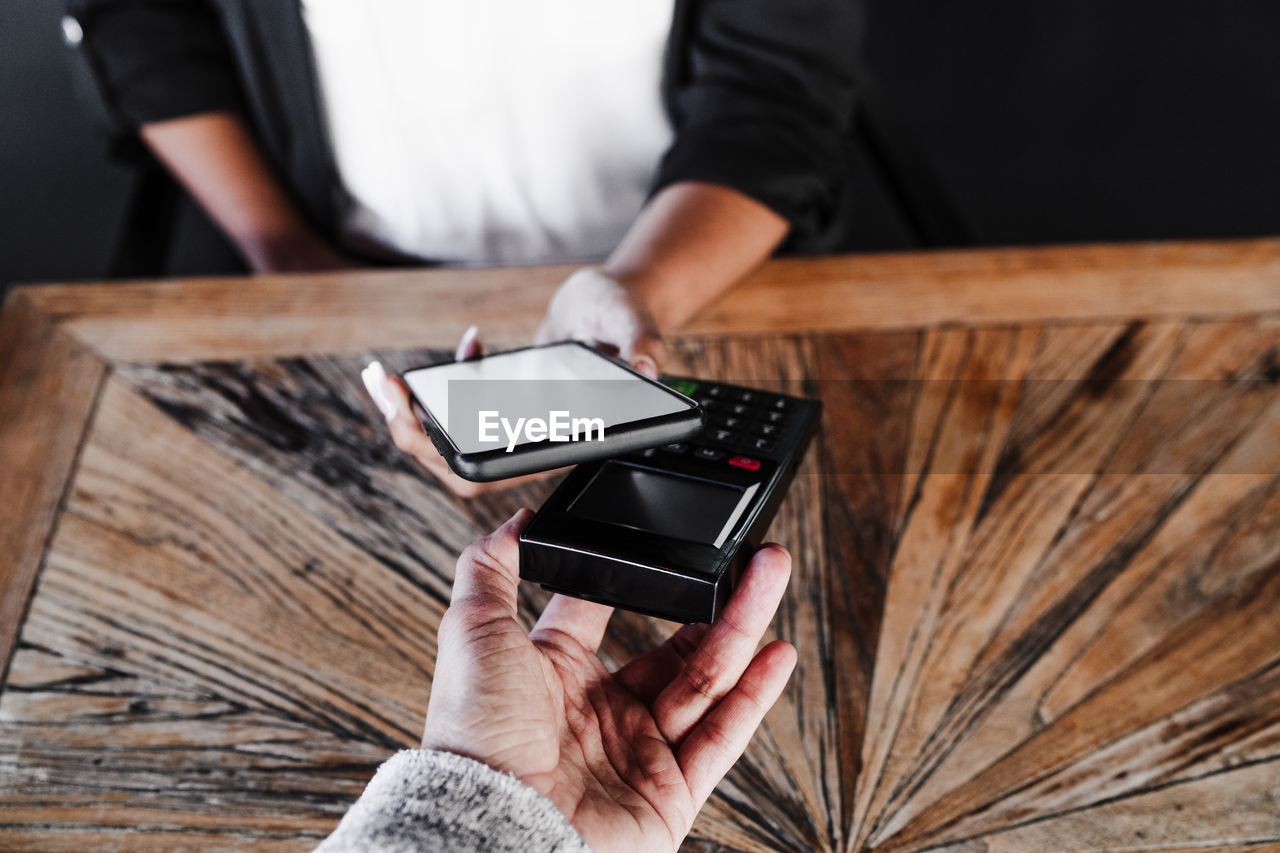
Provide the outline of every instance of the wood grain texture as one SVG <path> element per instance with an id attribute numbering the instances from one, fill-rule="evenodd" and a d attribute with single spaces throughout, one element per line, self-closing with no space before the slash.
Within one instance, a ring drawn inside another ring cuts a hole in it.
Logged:
<path id="1" fill-rule="evenodd" d="M 463 503 L 423 479 L 390 445 L 357 383 L 364 356 L 124 369 L 109 382 L 14 662 L 13 684 L 0 701 L 0 749 L 13 775 L 0 809 L 0 841 L 21 845 L 43 838 L 85 837 L 124 848 L 162 846 L 168 833 L 222 830 L 233 847 L 276 839 L 293 827 L 303 848 L 333 824 L 380 756 L 414 741 L 434 660 L 434 637 L 458 550 L 526 502 L 536 504 L 553 484 L 549 481 Z M 859 571 L 829 576 L 826 570 L 825 480 L 811 459 L 802 470 L 773 532 L 796 552 L 795 582 L 776 629 L 801 649 L 801 672 L 745 757 L 703 813 L 692 842 L 755 850 L 822 848 L 847 831 L 849 792 L 862 733 L 856 704 L 841 699 L 867 684 L 878 605 L 852 584 L 878 569 L 874 554 L 834 545 L 861 558 Z M 757 375 L 802 392 L 814 343 L 790 338 L 737 345 L 715 342 L 686 346 L 681 354 L 713 375 L 741 379 Z M 615 664 L 667 637 L 673 625 L 619 613 L 601 652 Z M 910 361 L 917 335 L 861 343 L 857 352 L 888 363 Z M 521 613 L 531 623 L 546 595 L 525 587 Z M 390 365 L 431 359 L 432 353 L 383 353 Z M 865 624 L 834 618 L 851 606 L 867 616 Z M 874 455 L 864 457 L 865 473 L 879 476 Z M 840 659 L 831 659 L 831 631 L 839 635 Z M 888 530 L 893 522 L 868 518 L 863 525 Z M 201 731 L 195 742 L 184 742 L 182 731 Z"/>
<path id="2" fill-rule="evenodd" d="M 735 336 L 914 328 L 943 324 L 981 325 L 1072 320 L 1236 316 L 1280 311 L 1280 239 L 941 251 L 778 260 L 765 265 L 746 282 L 686 326 L 684 333 L 701 336 Z M 440 269 L 144 282 L 103 288 L 96 285 L 59 285 L 19 290 L 37 308 L 112 362 L 181 361 L 452 346 L 471 322 L 494 344 L 529 341 L 553 289 L 572 270 L 571 266 L 472 270 Z"/>
<path id="3" fill-rule="evenodd" d="M 1280 339 L 1273 327 L 1244 324 L 1163 325 L 1120 328 L 1092 341 L 1096 353 L 1083 377 L 1108 375 L 1105 387 L 1064 380 L 1037 384 L 1006 416 L 988 417 L 1000 404 L 943 411 L 944 436 L 957 431 L 975 444 L 973 476 L 924 472 L 893 563 L 871 702 L 858 800 L 858 844 L 880 849 L 914 849 L 963 840 L 1031 820 L 1041 820 L 1195 774 L 1188 768 L 1261 730 L 1280 735 L 1267 713 L 1256 713 L 1236 732 L 1223 702 L 1196 705 L 1192 700 L 1231 688 L 1267 692 L 1258 682 L 1280 657 L 1273 619 L 1262 616 L 1280 574 L 1273 499 L 1280 484 L 1280 415 L 1270 363 Z M 1064 351 L 1076 352 L 1088 338 L 1061 329 L 1044 332 L 1033 358 L 1006 362 L 1031 377 L 1053 372 Z M 1000 468 L 1027 455 L 1071 457 L 1061 474 L 1029 475 Z M 1178 714 L 1224 741 L 1190 745 L 1171 737 L 1168 716 Z M 1185 383 L 1204 399 L 1196 410 L 1162 398 L 1161 388 Z M 954 340 L 937 343 L 938 363 L 974 364 Z M 1127 766 L 1116 751 L 1125 738 L 1138 738 Z M 1165 377 L 1165 382 L 1126 382 L 1127 375 Z M 935 436 L 933 417 L 915 423 Z M 1123 458 L 1125 474 L 1107 473 Z"/>
<path id="4" fill-rule="evenodd" d="M 822 397 L 823 426 L 769 534 L 795 555 L 793 580 L 772 631 L 799 648 L 798 672 L 743 757 L 700 816 L 686 850 L 1276 850 L 1280 841 L 1280 312 L 1277 243 L 1249 242 L 946 254 L 773 263 L 743 291 L 747 311 L 777 310 L 766 322 L 727 302 L 674 349 L 694 374 Z M 9 593 L 4 606 L 26 613 L 0 701 L 0 850 L 307 849 L 330 830 L 381 760 L 418 737 L 457 551 L 554 487 L 553 478 L 463 502 L 440 488 L 393 449 L 357 375 L 372 355 L 394 368 L 444 358 L 464 318 L 482 315 L 497 341 L 524 336 L 564 269 L 379 274 L 371 280 L 197 282 L 23 291 L 6 306 L 0 340 L 1 462 L 19 465 L 3 499 L 34 524 L 2 527 L 36 592 Z M 660 641 L 673 625 L 618 613 L 601 652 L 612 665 Z M 547 595 L 522 587 L 520 616 L 530 625 Z M 892 301 L 918 298 L 916 322 Z"/>
<path id="5" fill-rule="evenodd" d="M 0 627 L 0 686 L 49 535 L 57 520 L 58 506 L 74 464 L 77 446 L 90 416 L 105 365 L 41 314 L 20 293 L 8 297 L 0 323 L 0 483 Z"/>

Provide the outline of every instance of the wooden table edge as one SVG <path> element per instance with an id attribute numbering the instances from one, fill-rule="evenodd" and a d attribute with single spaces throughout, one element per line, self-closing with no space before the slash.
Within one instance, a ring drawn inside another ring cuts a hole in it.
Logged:
<path id="1" fill-rule="evenodd" d="M 1014 323 L 1241 316 L 1280 311 L 1280 238 L 950 250 L 772 260 L 680 331 L 706 337 L 902 329 L 954 324 L 989 326 Z M 428 347 L 451 348 L 466 325 L 478 323 L 483 338 L 498 345 L 528 341 L 550 295 L 573 267 L 561 265 L 520 268 L 382 270 L 309 275 L 187 279 L 115 283 L 109 289 L 95 284 L 54 284 L 19 287 L 15 292 L 111 362 L 170 362 Z"/>
<path id="2" fill-rule="evenodd" d="M 99 391 L 108 372 L 108 364 L 43 315 L 20 292 L 8 295 L 0 319 L 0 412 L 5 427 L 0 432 L 0 470 L 4 471 L 6 484 L 0 517 L 0 690 L 6 685 L 10 662 L 44 555 L 57 524 L 66 489 L 75 469 L 81 443 L 89 427 Z"/>

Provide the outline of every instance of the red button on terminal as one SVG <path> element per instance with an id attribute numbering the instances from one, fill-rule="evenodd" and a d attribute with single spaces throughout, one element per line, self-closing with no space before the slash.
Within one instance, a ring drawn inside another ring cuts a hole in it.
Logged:
<path id="1" fill-rule="evenodd" d="M 737 456 L 729 459 L 729 464 L 746 469 L 754 471 L 761 467 L 761 463 L 759 460 L 742 456 Z"/>

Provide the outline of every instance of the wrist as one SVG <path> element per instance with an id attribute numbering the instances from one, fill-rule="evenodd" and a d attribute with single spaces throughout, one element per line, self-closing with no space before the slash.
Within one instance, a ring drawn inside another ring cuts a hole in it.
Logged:
<path id="1" fill-rule="evenodd" d="M 576 271 L 563 282 L 553 295 L 535 339 L 539 343 L 570 339 L 588 342 L 630 363 L 644 374 L 657 377 L 664 355 L 659 325 L 653 316 L 642 292 L 626 285 L 598 267 L 585 267 Z"/>
<path id="2" fill-rule="evenodd" d="M 679 288 L 663 282 L 661 277 L 649 271 L 611 270 L 607 264 L 595 270 L 615 284 L 626 294 L 626 299 L 634 308 L 637 314 L 646 320 L 655 335 L 664 334 L 678 324 L 678 305 L 674 304 L 670 295 Z"/>
<path id="3" fill-rule="evenodd" d="M 265 273 L 331 268 L 335 265 L 334 261 L 340 257 L 326 242 L 309 230 L 302 229 L 283 231 L 251 232 L 236 236 L 235 242 L 246 261 L 254 272 Z"/>

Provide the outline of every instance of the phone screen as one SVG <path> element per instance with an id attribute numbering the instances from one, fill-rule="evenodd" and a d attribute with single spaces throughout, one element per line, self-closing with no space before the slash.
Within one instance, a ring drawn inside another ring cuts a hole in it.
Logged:
<path id="1" fill-rule="evenodd" d="M 696 404 L 666 387 L 639 376 L 588 347 L 573 341 L 412 370 L 403 375 L 414 396 L 462 454 L 475 453 L 501 448 L 508 450 L 539 441 L 595 440 L 618 426 L 692 410 Z"/>

